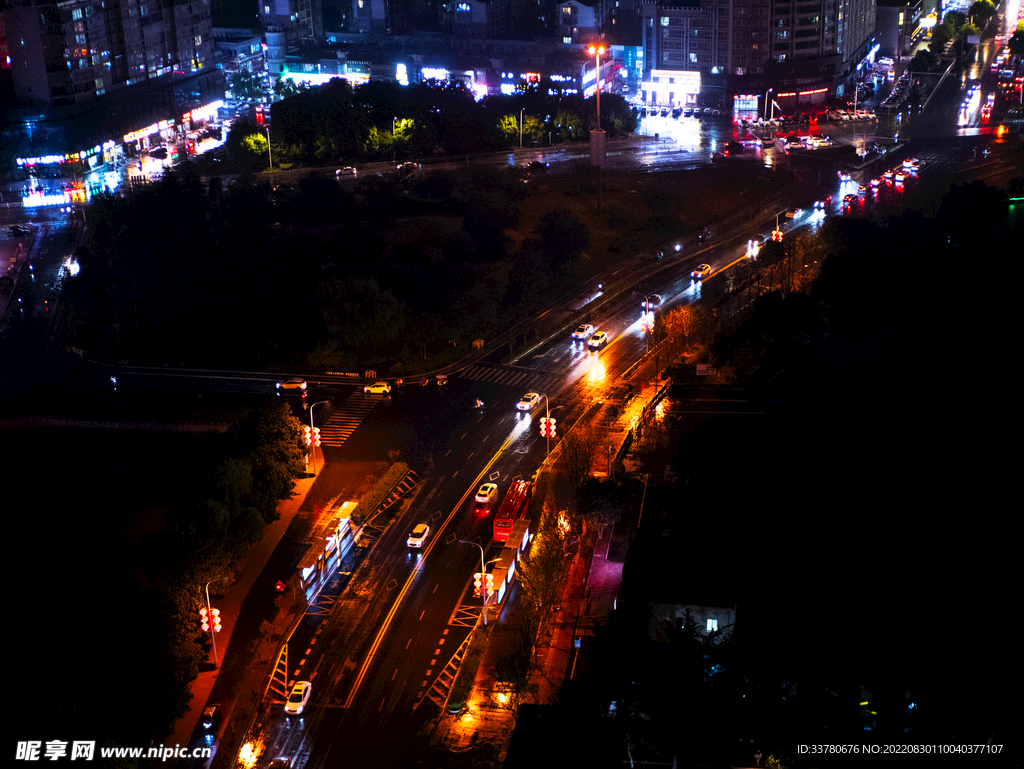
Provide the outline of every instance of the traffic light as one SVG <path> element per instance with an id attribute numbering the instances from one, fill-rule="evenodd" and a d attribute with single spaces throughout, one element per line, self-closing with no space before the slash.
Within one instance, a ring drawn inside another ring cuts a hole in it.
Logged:
<path id="1" fill-rule="evenodd" d="M 544 417 L 540 419 L 540 433 L 542 437 L 556 437 L 556 419 Z"/>
<path id="2" fill-rule="evenodd" d="M 210 631 L 212 627 L 212 632 L 220 632 L 221 628 L 220 610 L 215 608 L 208 611 L 205 607 L 199 611 L 201 619 L 201 627 L 203 631 Z"/>
<path id="3" fill-rule="evenodd" d="M 322 446 L 321 445 L 320 432 L 320 428 L 313 428 L 313 442 L 316 447 Z"/>
<path id="4" fill-rule="evenodd" d="M 494 579 L 493 574 L 487 573 L 474 573 L 474 597 L 480 597 L 485 594 L 489 597 L 494 595 Z"/>
<path id="5" fill-rule="evenodd" d="M 303 445 L 308 446 L 312 445 L 312 431 L 310 427 L 307 426 L 303 428 L 303 434 L 302 439 Z"/>
<path id="6" fill-rule="evenodd" d="M 783 235 L 782 231 L 778 230 L 773 230 L 771 234 L 772 241 L 779 242 L 781 243 L 783 240 Z"/>

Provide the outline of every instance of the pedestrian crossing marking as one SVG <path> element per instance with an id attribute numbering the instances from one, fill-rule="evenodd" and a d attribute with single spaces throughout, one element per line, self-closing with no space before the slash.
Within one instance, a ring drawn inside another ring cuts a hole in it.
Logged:
<path id="1" fill-rule="evenodd" d="M 483 381 L 513 387 L 524 385 L 531 387 L 539 386 L 560 381 L 560 376 L 546 373 L 491 367 L 483 365 L 473 365 L 461 371 L 456 375 L 460 378 L 475 381 Z"/>
<path id="2" fill-rule="evenodd" d="M 356 389 L 337 407 L 325 424 L 320 427 L 320 434 L 322 445 L 336 447 L 341 446 L 351 435 L 380 400 L 380 396 L 372 396 Z"/>

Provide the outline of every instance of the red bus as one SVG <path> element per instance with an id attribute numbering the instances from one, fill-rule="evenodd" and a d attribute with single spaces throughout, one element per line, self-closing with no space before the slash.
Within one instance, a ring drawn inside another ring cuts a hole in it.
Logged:
<path id="1" fill-rule="evenodd" d="M 499 542 L 506 542 L 516 521 L 523 516 L 527 509 L 529 500 L 530 482 L 522 480 L 518 480 L 513 482 L 502 502 L 495 516 L 493 523 L 493 540 Z"/>

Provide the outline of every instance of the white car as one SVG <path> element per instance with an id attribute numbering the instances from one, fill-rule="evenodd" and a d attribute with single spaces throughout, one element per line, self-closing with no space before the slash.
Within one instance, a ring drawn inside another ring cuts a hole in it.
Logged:
<path id="1" fill-rule="evenodd" d="M 301 715 L 307 705 L 311 692 L 312 684 L 307 681 L 298 681 L 294 685 L 285 704 L 284 710 L 287 715 Z"/>
<path id="2" fill-rule="evenodd" d="M 517 404 L 516 409 L 520 411 L 530 411 L 539 402 L 541 395 L 534 392 L 526 393 Z"/>
<path id="3" fill-rule="evenodd" d="M 346 166 L 336 170 L 336 176 L 340 177 L 344 175 L 356 175 L 357 173 L 355 168 L 350 166 Z"/>
<path id="4" fill-rule="evenodd" d="M 583 323 L 571 335 L 574 340 L 587 340 L 594 332 L 594 325 Z"/>
<path id="5" fill-rule="evenodd" d="M 369 385 L 364 386 L 364 393 L 371 394 L 387 394 L 391 392 L 391 387 L 389 383 L 385 381 L 377 381 Z"/>
<path id="6" fill-rule="evenodd" d="M 476 502 L 484 504 L 488 503 L 493 499 L 497 492 L 497 485 L 493 483 L 485 483 L 479 488 L 475 498 Z"/>
<path id="7" fill-rule="evenodd" d="M 300 378 L 293 378 L 276 384 L 277 389 L 306 391 L 307 387 L 307 384 L 305 380 Z"/>
<path id="8" fill-rule="evenodd" d="M 699 264 L 691 273 L 691 278 L 695 280 L 701 280 L 711 273 L 712 269 L 710 265 L 706 264 Z"/>
<path id="9" fill-rule="evenodd" d="M 407 540 L 407 544 L 409 547 L 418 548 L 422 547 L 430 531 L 430 527 L 424 523 L 420 523 L 414 527 Z"/>
<path id="10" fill-rule="evenodd" d="M 597 349 L 605 345 L 607 341 L 607 333 L 602 331 L 594 334 L 588 341 L 588 347 L 592 349 Z"/>
<path id="11" fill-rule="evenodd" d="M 405 162 L 398 165 L 397 168 L 398 171 L 409 172 L 416 171 L 421 168 L 420 164 L 413 162 Z"/>

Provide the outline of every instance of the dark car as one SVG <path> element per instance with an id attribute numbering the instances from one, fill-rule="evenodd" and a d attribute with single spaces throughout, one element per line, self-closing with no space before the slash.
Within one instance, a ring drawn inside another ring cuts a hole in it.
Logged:
<path id="1" fill-rule="evenodd" d="M 210 730 L 216 727 L 219 721 L 221 709 L 220 704 L 215 704 L 209 706 L 204 709 L 202 721 L 204 729 Z"/>
<path id="2" fill-rule="evenodd" d="M 546 173 L 549 167 L 549 164 L 539 161 L 533 161 L 528 164 L 527 168 L 531 174 L 541 174 Z"/>
<path id="3" fill-rule="evenodd" d="M 19 225 L 13 225 L 8 227 L 8 234 L 13 237 L 23 237 L 30 234 L 31 230 L 29 228 Z"/>

